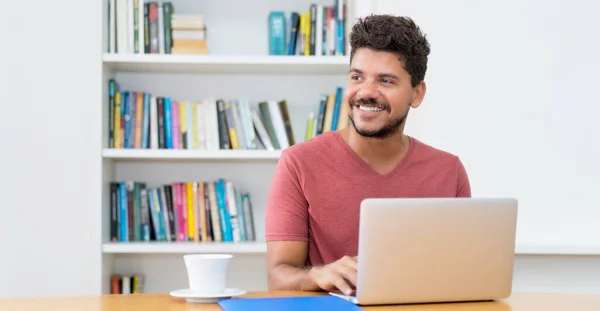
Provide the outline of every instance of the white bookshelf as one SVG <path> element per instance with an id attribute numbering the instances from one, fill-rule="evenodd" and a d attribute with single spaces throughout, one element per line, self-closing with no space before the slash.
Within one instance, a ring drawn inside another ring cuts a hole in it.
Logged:
<path id="1" fill-rule="evenodd" d="M 204 151 L 198 150 L 177 150 L 155 149 L 116 149 L 106 148 L 102 150 L 102 157 L 106 159 L 131 160 L 135 161 L 138 160 L 214 160 L 276 160 L 280 158 L 281 150 L 213 150 L 208 150 Z"/>
<path id="2" fill-rule="evenodd" d="M 101 251 L 106 254 L 177 254 L 200 253 L 221 253 L 244 254 L 261 254 L 266 252 L 266 243 L 262 242 L 247 242 L 227 243 L 223 242 L 205 243 L 183 242 L 135 242 L 121 243 L 116 242 L 112 243 L 104 243 Z"/>
<path id="3" fill-rule="evenodd" d="M 257 55 L 148 55 L 110 54 L 106 53 L 102 58 L 105 64 L 117 71 L 189 73 L 197 72 L 208 73 L 235 73 L 294 74 L 318 74 L 347 73 L 349 68 L 349 58 L 345 56 L 279 56 Z"/>
<path id="4" fill-rule="evenodd" d="M 101 125 L 102 145 L 98 150 L 102 165 L 102 178 L 98 185 L 102 188 L 102 209 L 99 214 L 102 224 L 102 292 L 110 293 L 110 274 L 145 274 L 144 291 L 162 293 L 187 287 L 187 280 L 182 255 L 189 253 L 230 253 L 235 256 L 231 264 L 228 286 L 254 290 L 267 290 L 266 247 L 264 239 L 264 214 L 271 178 L 282 150 L 179 150 L 157 149 L 114 149 L 108 147 L 108 80 L 115 79 L 121 89 L 143 91 L 180 100 L 201 100 L 206 98 L 245 99 L 254 107 L 261 100 L 287 100 L 295 142 L 303 142 L 309 112 L 317 112 L 320 94 L 333 94 L 339 85 L 345 88 L 349 64 L 349 56 L 268 56 L 268 12 L 272 10 L 284 10 L 288 19 L 290 11 L 305 12 L 312 3 L 332 5 L 335 0 L 312 0 L 278 1 L 265 0 L 245 1 L 230 0 L 216 1 L 198 1 L 176 0 L 172 1 L 176 13 L 202 13 L 207 27 L 209 55 L 149 55 L 145 54 L 107 53 L 107 0 L 102 0 L 104 9 L 103 20 L 103 51 L 98 55 L 102 65 L 102 90 Z M 218 178 L 228 179 L 248 191 L 251 195 L 254 223 L 257 240 L 248 242 L 110 242 L 110 182 L 128 180 L 144 181 L 150 187 L 181 181 L 212 181 Z M 368 1 L 352 0 L 349 4 L 348 16 L 351 22 L 359 10 L 366 11 Z"/>

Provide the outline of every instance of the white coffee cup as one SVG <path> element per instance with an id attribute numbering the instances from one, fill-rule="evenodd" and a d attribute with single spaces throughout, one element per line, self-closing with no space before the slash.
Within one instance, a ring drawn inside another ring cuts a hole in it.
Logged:
<path id="1" fill-rule="evenodd" d="M 206 294 L 216 294 L 224 292 L 226 288 L 226 284 L 228 276 L 228 271 L 230 262 L 233 256 L 229 254 L 189 254 L 184 256 L 183 255 L 188 275 L 189 289 L 195 292 Z"/>

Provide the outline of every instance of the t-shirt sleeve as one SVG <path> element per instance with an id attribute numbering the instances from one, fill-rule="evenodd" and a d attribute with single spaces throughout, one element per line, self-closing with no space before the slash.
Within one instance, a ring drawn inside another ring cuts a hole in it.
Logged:
<path id="1" fill-rule="evenodd" d="M 461 160 L 457 158 L 457 197 L 471 197 L 471 190 L 469 178 L 465 168 Z"/>
<path id="2" fill-rule="evenodd" d="M 281 155 L 275 170 L 269 191 L 267 201 L 265 223 L 265 229 L 266 241 L 284 240 L 293 241 L 308 241 L 308 204 L 303 193 L 302 181 L 297 163 L 288 151 L 284 150 Z"/>

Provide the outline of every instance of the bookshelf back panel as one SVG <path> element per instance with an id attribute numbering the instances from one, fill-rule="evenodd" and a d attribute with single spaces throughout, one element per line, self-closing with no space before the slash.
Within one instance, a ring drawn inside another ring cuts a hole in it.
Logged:
<path id="1" fill-rule="evenodd" d="M 219 75 L 149 73 L 117 73 L 115 77 L 120 89 L 149 92 L 154 95 L 170 97 L 176 100 L 200 100 L 208 97 L 230 99 L 244 99 L 249 101 L 251 107 L 256 107 L 259 101 L 272 99 L 277 100 L 285 99 L 289 110 L 295 141 L 304 141 L 308 115 L 313 111 L 317 116 L 321 94 L 335 94 L 336 87 L 346 88 L 347 75 L 325 75 L 305 76 L 283 75 L 276 76 L 260 75 L 231 75 L 227 74 Z"/>
<path id="2" fill-rule="evenodd" d="M 120 162 L 115 165 L 116 171 L 115 178 L 120 181 L 127 180 L 146 181 L 148 188 L 176 182 L 193 181 L 212 181 L 222 178 L 231 180 L 235 186 L 239 186 L 249 192 L 252 204 L 252 208 L 257 240 L 264 241 L 264 225 L 265 209 L 272 176 L 276 166 L 276 162 L 254 162 L 250 163 L 242 161 L 238 162 L 180 162 L 176 163 L 159 161 L 145 161 L 141 162 Z"/>
<path id="3" fill-rule="evenodd" d="M 287 22 L 286 38 L 289 36 L 289 18 L 290 12 L 295 11 L 299 13 L 308 12 L 312 3 L 330 6 L 335 4 L 335 0 L 295 0 L 291 1 L 271 0 L 260 0 L 246 1 L 232 0 L 204 1 L 172 0 L 175 14 L 179 13 L 188 14 L 202 14 L 207 28 L 206 34 L 208 43 L 208 54 L 234 54 L 267 55 L 269 50 L 268 16 L 270 11 L 284 11 Z"/>
<path id="4" fill-rule="evenodd" d="M 149 255 L 145 254 L 143 255 L 123 255 L 115 256 L 115 273 L 126 275 L 136 274 L 143 274 L 145 278 L 144 292 L 149 293 L 166 293 L 175 290 L 188 288 L 188 281 L 184 262 L 183 258 L 183 254 L 163 254 Z M 235 254 L 231 262 L 228 276 L 227 287 L 261 291 L 267 290 L 267 272 L 266 267 L 267 263 L 265 254 Z"/>

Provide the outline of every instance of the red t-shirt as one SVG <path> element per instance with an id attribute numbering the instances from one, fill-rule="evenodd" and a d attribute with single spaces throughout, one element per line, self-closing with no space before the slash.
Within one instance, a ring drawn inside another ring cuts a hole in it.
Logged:
<path id="1" fill-rule="evenodd" d="M 345 255 L 354 256 L 358 254 L 359 210 L 361 201 L 366 198 L 384 197 L 471 197 L 470 186 L 467 174 L 463 165 L 457 156 L 430 146 L 410 136 L 408 151 L 399 164 L 388 174 L 380 175 L 354 153 L 337 131 L 323 133 L 312 139 L 285 149 L 282 153 L 275 172 L 268 197 L 266 211 L 266 241 L 286 240 L 291 241 L 308 241 L 308 252 L 307 265 L 321 265 L 337 260 Z"/>

